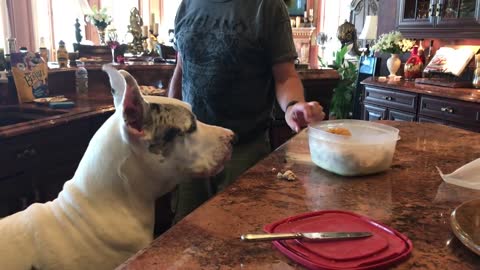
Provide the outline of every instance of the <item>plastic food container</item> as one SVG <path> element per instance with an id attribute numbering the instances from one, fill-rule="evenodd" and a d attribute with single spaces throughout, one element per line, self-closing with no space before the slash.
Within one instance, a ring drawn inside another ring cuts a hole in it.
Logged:
<path id="1" fill-rule="evenodd" d="M 313 162 L 323 169 L 344 176 L 354 176 L 371 174 L 381 172 L 390 168 L 395 150 L 397 141 L 399 138 L 399 130 L 393 127 L 378 123 L 359 120 L 332 120 L 311 124 L 308 130 L 310 154 Z M 334 128 L 345 128 L 350 131 L 351 136 L 340 135 L 331 133 L 328 130 Z"/>

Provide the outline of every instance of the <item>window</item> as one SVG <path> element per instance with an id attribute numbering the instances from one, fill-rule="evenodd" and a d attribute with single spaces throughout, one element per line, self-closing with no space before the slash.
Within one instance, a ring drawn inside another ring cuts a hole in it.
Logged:
<path id="1" fill-rule="evenodd" d="M 6 40 L 9 36 L 9 29 L 8 25 L 9 25 L 7 14 L 7 11 L 6 0 L 0 0 L 0 48 L 6 48 Z"/>
<path id="2" fill-rule="evenodd" d="M 322 52 L 322 47 L 319 51 L 319 55 L 323 58 L 326 63 L 330 64 L 334 60 L 333 56 L 333 52 L 337 51 L 341 46 L 341 44 L 337 37 L 337 30 L 340 25 L 349 20 L 350 14 L 350 4 L 351 0 L 336 0 L 334 1 L 323 1 L 324 5 L 323 9 L 324 13 L 322 16 L 322 22 L 323 27 L 321 32 L 327 35 L 329 41 L 324 45 L 324 49 Z"/>
<path id="3" fill-rule="evenodd" d="M 47 48 L 57 48 L 60 41 L 64 41 L 68 52 L 73 52 L 73 44 L 77 42 L 75 35 L 75 25 L 77 17 L 81 25 L 85 25 L 84 20 L 84 14 L 78 0 L 32 0 L 32 11 L 35 23 L 34 25 L 35 43 L 39 48 L 41 38 L 44 38 Z M 82 30 L 83 41 L 86 39 L 85 35 L 84 26 Z"/>

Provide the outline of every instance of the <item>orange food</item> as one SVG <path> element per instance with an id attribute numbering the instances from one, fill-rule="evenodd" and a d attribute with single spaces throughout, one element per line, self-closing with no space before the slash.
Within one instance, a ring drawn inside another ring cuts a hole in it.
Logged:
<path id="1" fill-rule="evenodd" d="M 340 127 L 337 127 L 333 128 L 328 128 L 328 130 L 327 131 L 334 134 L 346 136 L 351 136 L 351 132 L 348 129 Z"/>

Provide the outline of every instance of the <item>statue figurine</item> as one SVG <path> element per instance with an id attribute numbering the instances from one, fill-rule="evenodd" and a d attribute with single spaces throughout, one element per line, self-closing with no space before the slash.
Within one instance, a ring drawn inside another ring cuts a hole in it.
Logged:
<path id="1" fill-rule="evenodd" d="M 75 34 L 77 43 L 80 44 L 82 40 L 83 36 L 82 37 L 81 32 L 79 20 L 80 19 L 76 18 L 76 23 L 74 24 L 75 26 Z"/>
<path id="2" fill-rule="evenodd" d="M 359 56 L 361 53 L 358 48 L 357 39 L 357 31 L 354 25 L 346 20 L 343 24 L 338 27 L 337 32 L 337 37 L 341 43 L 343 48 L 345 46 L 353 45 L 349 53 L 350 54 Z"/>
<path id="3" fill-rule="evenodd" d="M 130 13 L 130 24 L 128 27 L 128 32 L 132 34 L 133 39 L 128 45 L 128 49 L 131 53 L 136 54 L 140 53 L 144 51 L 144 47 L 143 45 L 144 41 L 144 37 L 142 37 L 142 32 L 143 20 L 138 9 L 137 8 L 133 8 Z"/>

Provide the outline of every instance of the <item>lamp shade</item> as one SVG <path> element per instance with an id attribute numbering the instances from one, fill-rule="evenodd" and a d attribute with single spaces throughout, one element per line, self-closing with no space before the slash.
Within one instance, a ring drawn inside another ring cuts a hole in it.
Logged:
<path id="1" fill-rule="evenodd" d="M 358 38 L 360 39 L 367 40 L 373 40 L 377 38 L 377 31 L 378 17 L 376 16 L 366 16 L 366 19 L 361 33 Z"/>

